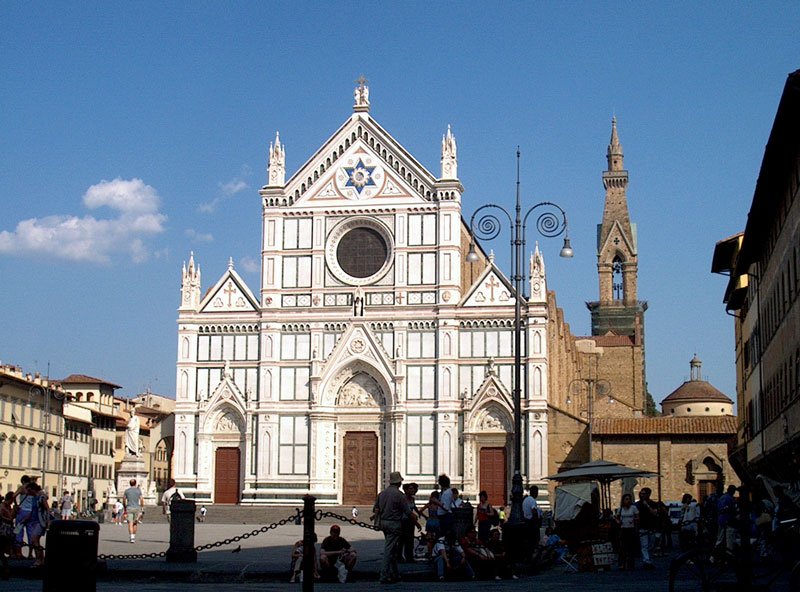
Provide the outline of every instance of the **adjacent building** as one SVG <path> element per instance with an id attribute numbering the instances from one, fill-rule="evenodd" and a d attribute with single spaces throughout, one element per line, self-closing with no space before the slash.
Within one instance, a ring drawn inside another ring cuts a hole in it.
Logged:
<path id="1" fill-rule="evenodd" d="M 723 300 L 728 313 L 734 316 L 738 413 L 739 419 L 737 447 L 731 459 L 744 480 L 762 473 L 779 480 L 796 480 L 800 463 L 800 268 L 800 114 L 800 69 L 788 76 L 765 150 L 744 232 L 722 240 L 715 247 L 711 272 L 730 275 Z"/>

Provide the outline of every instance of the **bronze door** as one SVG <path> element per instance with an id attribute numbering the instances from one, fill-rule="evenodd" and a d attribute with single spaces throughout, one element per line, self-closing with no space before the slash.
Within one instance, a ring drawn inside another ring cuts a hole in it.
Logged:
<path id="1" fill-rule="evenodd" d="M 343 491 L 342 504 L 347 505 L 372 505 L 378 492 L 378 439 L 376 434 L 372 432 L 347 432 L 344 437 L 343 452 L 343 462 L 344 466 L 343 479 Z"/>
<path id="2" fill-rule="evenodd" d="M 237 504 L 240 500 L 240 452 L 239 448 L 219 448 L 216 450 L 215 465 L 215 473 L 214 502 L 221 504 Z"/>
<path id="3" fill-rule="evenodd" d="M 487 491 L 489 502 L 494 506 L 498 506 L 506 505 L 507 501 L 507 493 L 506 450 L 502 447 L 495 448 L 481 448 L 480 453 L 480 489 Z"/>

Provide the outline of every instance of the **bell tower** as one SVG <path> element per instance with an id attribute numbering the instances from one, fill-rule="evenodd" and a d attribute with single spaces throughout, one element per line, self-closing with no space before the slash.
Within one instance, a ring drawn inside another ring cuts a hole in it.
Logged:
<path id="1" fill-rule="evenodd" d="M 644 313 L 648 303 L 638 300 L 637 291 L 638 255 L 636 225 L 631 223 L 627 202 L 628 171 L 624 170 L 624 154 L 618 135 L 616 117 L 612 121 L 611 137 L 607 151 L 607 169 L 602 175 L 605 192 L 605 203 L 602 221 L 598 226 L 597 245 L 599 292 L 599 301 L 587 303 L 592 319 L 592 335 L 603 335 L 610 333 L 634 337 L 637 342 L 643 340 Z"/>

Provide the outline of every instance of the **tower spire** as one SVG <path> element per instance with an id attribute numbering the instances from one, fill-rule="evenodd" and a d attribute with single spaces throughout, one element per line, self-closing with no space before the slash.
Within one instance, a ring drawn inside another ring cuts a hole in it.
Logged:
<path id="1" fill-rule="evenodd" d="M 274 144 L 270 142 L 269 151 L 268 178 L 268 186 L 283 186 L 285 183 L 285 150 L 280 141 L 279 132 L 276 132 L 276 136 Z"/>
<path id="2" fill-rule="evenodd" d="M 618 137 L 617 126 L 617 121 L 615 115 L 612 118 L 612 126 L 611 137 L 607 151 L 608 171 L 622 171 L 624 168 L 624 159 L 623 150 Z"/>
<path id="3" fill-rule="evenodd" d="M 449 180 L 458 178 L 457 171 L 457 148 L 455 136 L 452 134 L 450 125 L 448 123 L 447 132 L 442 138 L 441 161 L 441 179 L 447 179 Z"/>

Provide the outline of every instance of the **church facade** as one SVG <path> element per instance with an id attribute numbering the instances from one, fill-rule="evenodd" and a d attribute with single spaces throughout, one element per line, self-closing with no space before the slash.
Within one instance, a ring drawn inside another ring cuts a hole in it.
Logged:
<path id="1" fill-rule="evenodd" d="M 278 135 L 270 146 L 267 184 L 259 191 L 263 205 L 260 286 L 249 288 L 230 261 L 227 271 L 202 295 L 200 268 L 193 255 L 183 270 L 179 315 L 173 475 L 182 489 L 196 500 L 218 503 L 294 503 L 309 491 L 322 504 L 371 504 L 392 470 L 401 470 L 406 480 L 432 487 L 438 475 L 445 472 L 468 497 L 485 488 L 496 505 L 508 499 L 513 457 L 512 388 L 514 297 L 509 281 L 496 267 L 491 253 L 480 252 L 477 264 L 465 261 L 471 235 L 463 218 L 456 141 L 449 127 L 442 139 L 439 175 L 434 175 L 371 117 L 368 89 L 362 82 L 355 92 L 354 112 L 287 181 L 284 148 Z M 524 481 L 542 483 L 548 472 L 548 301 L 544 260 L 537 247 L 530 260 L 530 283 L 522 306 L 524 333 L 522 406 L 522 472 Z"/>

